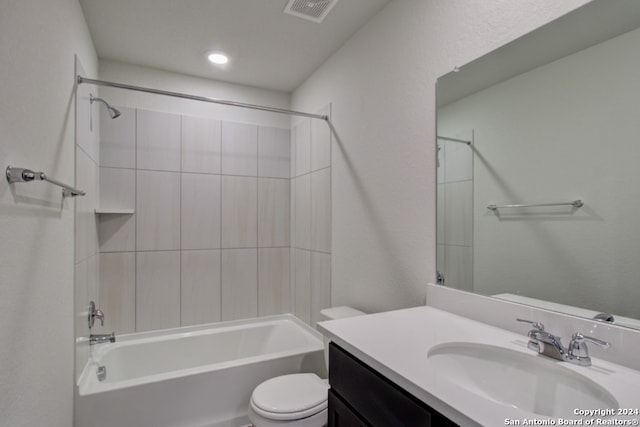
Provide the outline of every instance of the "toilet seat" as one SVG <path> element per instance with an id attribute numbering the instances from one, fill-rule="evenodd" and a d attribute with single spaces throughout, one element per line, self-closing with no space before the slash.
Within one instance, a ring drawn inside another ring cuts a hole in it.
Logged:
<path id="1" fill-rule="evenodd" d="M 250 402 L 251 407 L 256 414 L 268 419 L 282 421 L 288 421 L 305 418 L 315 415 L 327 408 L 328 385 L 327 381 L 320 378 L 316 374 L 304 373 L 280 376 L 266 381 L 259 385 L 253 392 Z"/>

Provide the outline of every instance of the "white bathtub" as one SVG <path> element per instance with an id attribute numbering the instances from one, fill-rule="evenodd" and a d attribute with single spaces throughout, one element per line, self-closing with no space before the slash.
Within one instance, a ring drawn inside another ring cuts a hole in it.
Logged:
<path id="1" fill-rule="evenodd" d="M 253 388 L 268 378 L 289 373 L 312 372 L 324 375 L 323 337 L 291 314 L 271 317 L 117 336 L 117 342 L 92 346 L 93 353 L 79 380 L 76 394 L 75 427 L 235 427 L 248 424 L 247 407 Z M 97 370 L 100 365 L 106 367 L 106 379 L 98 381 Z"/>

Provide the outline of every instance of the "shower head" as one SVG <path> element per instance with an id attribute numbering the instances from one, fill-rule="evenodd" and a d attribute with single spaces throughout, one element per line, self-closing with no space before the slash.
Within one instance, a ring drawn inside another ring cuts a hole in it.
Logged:
<path id="1" fill-rule="evenodd" d="M 101 98 L 95 97 L 91 94 L 90 95 L 90 101 L 91 105 L 94 101 L 98 101 L 104 103 L 106 107 L 111 118 L 112 119 L 114 119 L 120 116 L 120 111 L 113 107 L 108 104 L 105 100 Z"/>

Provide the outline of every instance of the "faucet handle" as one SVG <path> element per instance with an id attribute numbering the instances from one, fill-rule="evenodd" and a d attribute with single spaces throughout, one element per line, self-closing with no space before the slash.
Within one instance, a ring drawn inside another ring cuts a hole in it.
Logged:
<path id="1" fill-rule="evenodd" d="M 580 343 L 583 341 L 585 341 L 593 343 L 605 349 L 610 347 L 611 345 L 610 343 L 593 337 L 586 336 L 580 333 L 581 332 L 577 332 L 572 335 L 572 342 Z"/>
<path id="2" fill-rule="evenodd" d="M 540 322 L 528 320 L 524 319 L 516 318 L 516 321 L 526 323 L 531 324 L 533 328 L 539 330 L 539 331 L 543 331 L 545 330 L 544 325 Z"/>
<path id="3" fill-rule="evenodd" d="M 96 309 L 96 307 L 94 301 L 90 301 L 88 309 L 88 325 L 90 330 L 94 325 L 96 317 L 100 320 L 101 324 L 101 326 L 104 326 L 104 314 L 100 309 Z"/>
<path id="4" fill-rule="evenodd" d="M 516 318 L 517 322 L 527 323 L 532 325 L 533 329 L 529 331 L 527 335 L 529 339 L 527 346 L 530 350 L 540 353 L 545 347 L 541 347 L 541 344 L 539 340 L 541 333 L 546 333 L 544 326 L 541 322 L 533 321 L 524 319 Z"/>
<path id="5" fill-rule="evenodd" d="M 578 332 L 577 332 L 572 335 L 571 343 L 569 344 L 568 359 L 571 363 L 577 364 L 583 366 L 591 366 L 591 360 L 586 342 L 589 342 L 597 345 L 605 349 L 611 346 L 609 342 L 606 342 L 593 337 L 586 336 Z"/>
<path id="6" fill-rule="evenodd" d="M 96 318 L 100 320 L 101 326 L 104 326 L 104 314 L 100 309 L 96 309 L 94 313 L 93 317 Z"/>

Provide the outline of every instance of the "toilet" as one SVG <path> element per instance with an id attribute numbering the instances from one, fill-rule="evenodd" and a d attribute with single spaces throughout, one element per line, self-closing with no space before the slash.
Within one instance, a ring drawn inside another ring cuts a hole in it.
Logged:
<path id="1" fill-rule="evenodd" d="M 323 379 L 312 373 L 299 373 L 280 376 L 266 380 L 255 388 L 250 399 L 248 414 L 249 421 L 256 427 L 321 427 L 326 425 L 328 416 L 327 404 L 329 384 L 327 379 Z M 320 315 L 320 321 L 331 320 L 364 315 L 365 313 L 347 306 L 322 309 Z M 328 347 L 329 341 L 325 338 L 325 363 L 328 369 Z"/>

